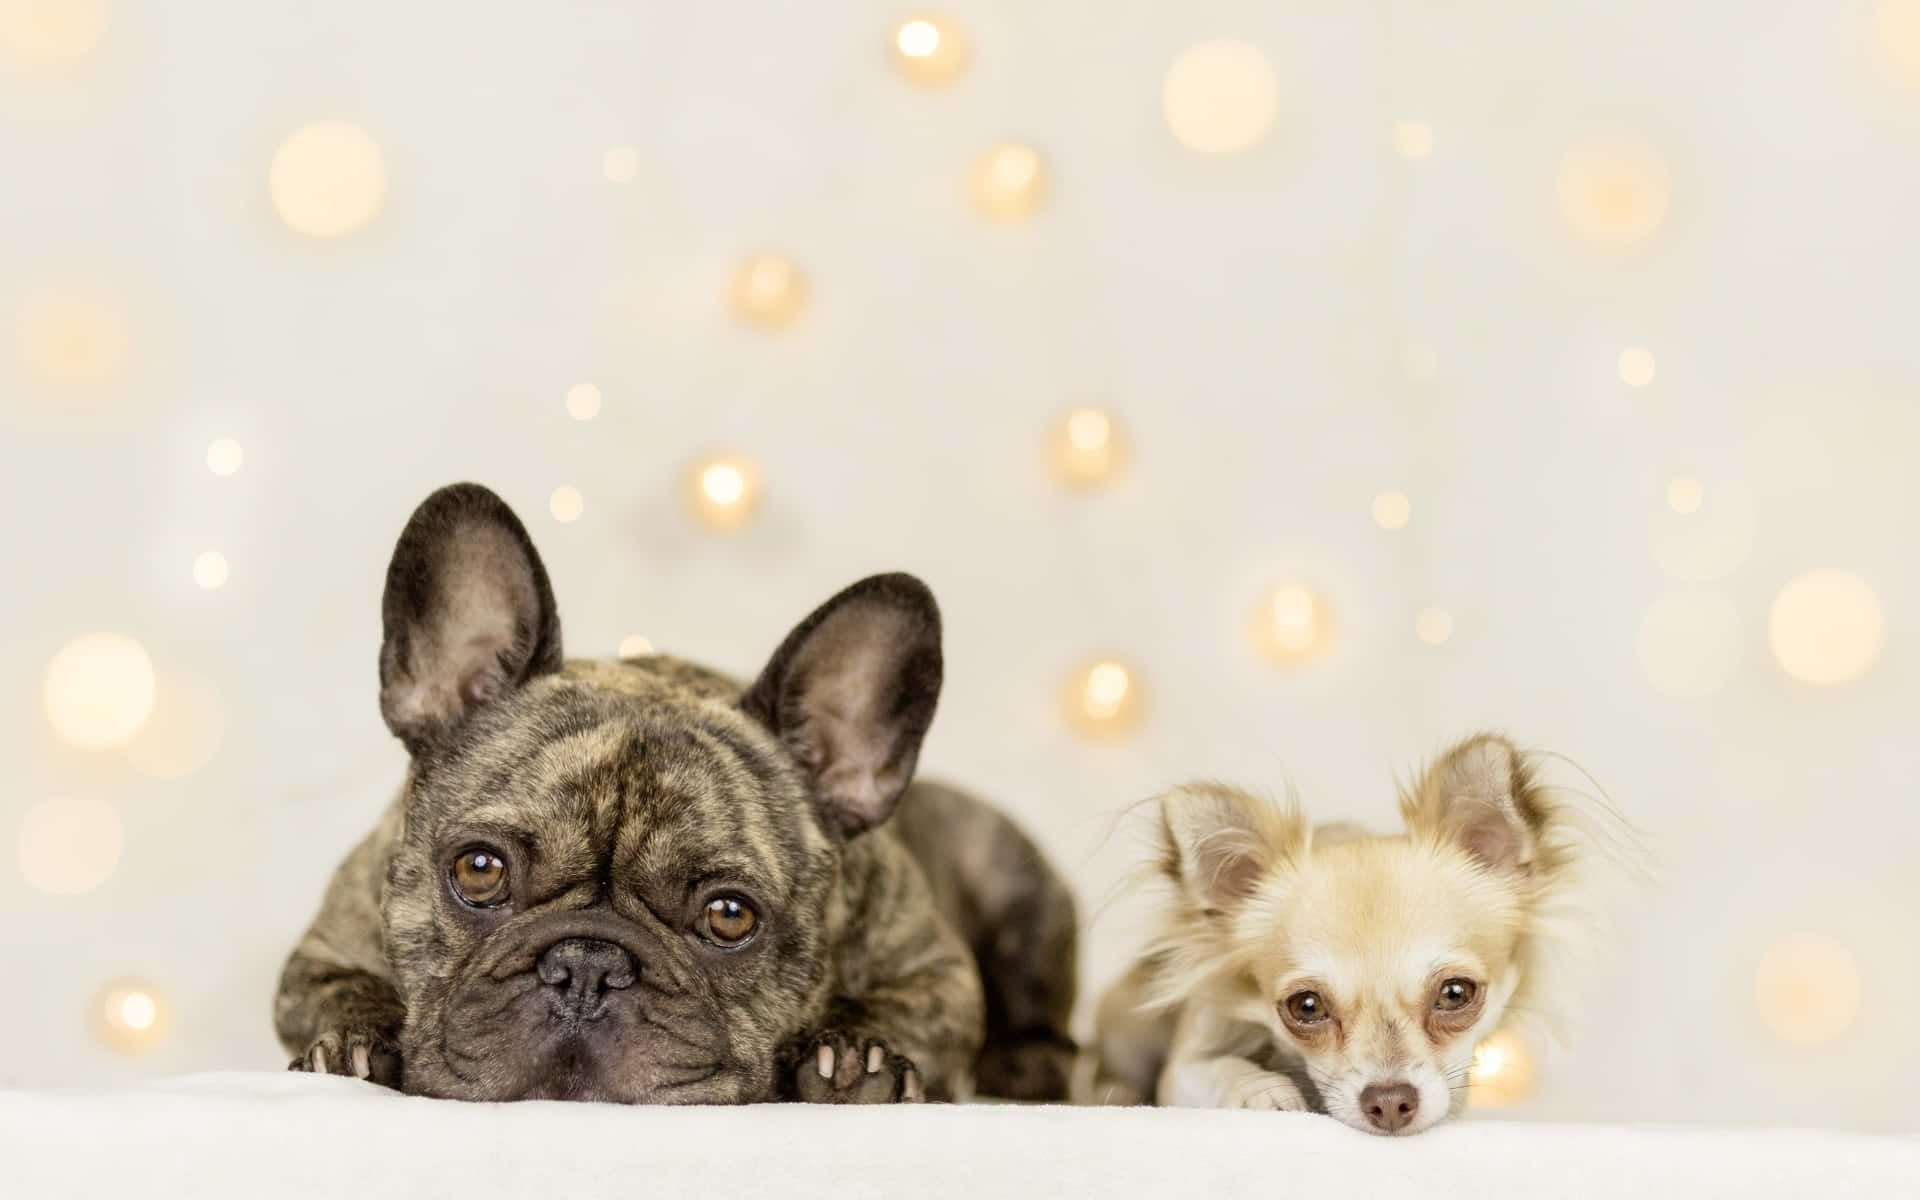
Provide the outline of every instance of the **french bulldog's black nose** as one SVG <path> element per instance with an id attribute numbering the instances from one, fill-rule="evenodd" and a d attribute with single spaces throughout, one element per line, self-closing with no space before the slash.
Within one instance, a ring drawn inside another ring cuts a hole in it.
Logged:
<path id="1" fill-rule="evenodd" d="M 1398 1132 L 1412 1121 L 1418 1110 L 1419 1094 L 1415 1088 L 1405 1082 L 1386 1085 L 1371 1085 L 1360 1093 L 1359 1104 L 1369 1123 L 1382 1132 L 1389 1133 Z"/>
<path id="2" fill-rule="evenodd" d="M 608 991 L 630 987 L 637 978 L 638 968 L 627 951 L 610 942 L 583 938 L 569 938 L 553 944 L 539 958 L 536 969 L 539 979 L 553 990 L 549 997 L 555 1016 L 570 1020 L 592 1020 L 605 1015 Z"/>

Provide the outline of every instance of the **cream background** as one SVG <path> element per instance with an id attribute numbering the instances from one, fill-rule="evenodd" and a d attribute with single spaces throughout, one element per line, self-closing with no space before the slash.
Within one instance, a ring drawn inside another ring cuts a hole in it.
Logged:
<path id="1" fill-rule="evenodd" d="M 1 499 L 9 516 L 0 667 L 1 1084 L 52 1085 L 281 1062 L 266 1019 L 274 974 L 334 862 L 372 821 L 404 762 L 374 705 L 379 581 L 393 539 L 416 500 L 457 477 L 490 483 L 529 521 L 556 583 L 572 653 L 608 653 L 627 634 L 746 673 L 815 602 L 862 572 L 906 567 L 930 581 L 947 611 L 949 680 L 924 767 L 1001 798 L 1074 876 L 1090 914 L 1133 861 L 1130 839 L 1103 840 L 1122 805 L 1197 773 L 1301 790 L 1315 816 L 1387 820 L 1393 771 L 1485 724 L 1576 757 L 1656 840 L 1664 883 L 1628 910 L 1568 1054 L 1546 1066 L 1526 1116 L 1915 1129 L 1919 671 L 1908 616 L 1920 608 L 1914 281 L 1920 273 L 1920 97 L 1875 69 L 1873 3 L 1483 0 L 1284 6 L 1255 0 L 951 0 L 974 43 L 973 67 L 950 91 L 912 89 L 888 67 L 885 36 L 910 9 L 884 4 L 117 3 L 95 52 L 55 75 L 0 60 Z M 162 669 L 205 677 L 227 714 L 220 753 L 189 780 L 162 784 L 57 742 L 39 708 L 42 671 L 61 644 L 98 628 L 137 636 Z M 1606 123 L 1638 130 L 1667 157 L 1672 205 L 1650 246 L 1622 257 L 1579 245 L 1555 211 L 1553 170 L 1566 148 Z M 1767 652 L 1766 606 L 1792 574 L 1826 564 L 1859 572 L 1888 612 L 1888 648 L 1863 680 L 1830 690 L 1794 684 Z M 1276 128 L 1245 156 L 1205 159 L 1176 144 L 1159 112 L 1162 76 L 1182 47 L 1226 34 L 1263 48 L 1283 86 Z M 268 203 L 267 163 L 289 131 L 324 117 L 367 129 L 387 159 L 386 202 L 364 232 L 324 243 L 288 231 Z M 1861 1013 L 1839 1040 L 1810 1050 L 1774 1042 L 1754 1014 L 1752 971 L 1767 943 L 1801 929 L 1840 938 L 1860 966 Z M 80 279 L 118 299 L 129 348 L 110 385 L 75 396 L 35 381 L 14 342 L 20 304 L 46 282 Z M 66 899 L 28 889 L 10 844 L 29 806 L 54 795 L 104 798 L 122 815 L 126 852 L 105 885 Z M 1643 613 L 1672 593 L 1718 595 L 1740 620 L 1727 684 L 1691 701 L 1655 691 L 1635 650 Z M 1294 674 L 1260 662 L 1243 633 L 1261 588 L 1294 572 L 1321 588 L 1341 625 L 1338 653 Z M 1070 495 L 1044 471 L 1043 437 L 1070 403 L 1106 401 L 1134 440 L 1135 468 L 1107 493 Z M 1105 651 L 1138 663 L 1150 706 L 1137 737 L 1110 747 L 1076 740 L 1055 708 L 1064 672 Z M 974 157 L 1004 138 L 1031 140 L 1052 170 L 1052 204 L 1022 227 L 980 221 L 961 190 Z M 1676 473 L 1752 498 L 1752 547 L 1722 579 L 1686 582 L 1703 553 L 1663 504 Z M 737 449 L 764 472 L 762 519 L 731 538 L 692 525 L 676 490 L 692 455 Z M 720 301 L 735 262 L 763 247 L 791 254 L 810 276 L 811 308 L 782 335 L 737 327 Z M 89 1035 L 86 1006 L 103 981 L 131 973 L 160 986 L 173 1024 L 152 1054 L 121 1059 Z M 1119 970 L 1137 935 L 1139 906 L 1117 902 L 1092 923 L 1084 960 L 1090 993 Z M 1412 164 L 1392 153 L 1393 122 L 1430 121 L 1434 153 Z M 1382 488 L 1410 494 L 1412 522 L 1386 534 L 1367 515 Z M 1636 391 L 1614 369 L 1624 346 L 1652 348 L 1658 376 Z M 1455 618 L 1443 647 L 1415 640 L 1413 614 L 1436 604 Z M 244 469 L 219 479 L 203 463 L 216 436 L 244 445 Z M 590 379 L 606 397 L 595 421 L 569 419 L 565 391 Z M 216 548 L 232 567 L 223 589 L 196 587 L 192 560 Z M 586 515 L 559 525 L 546 500 L 562 484 L 582 490 Z M 635 146 L 638 177 L 609 183 L 603 153 Z M 1405 378 L 1406 347 L 1432 347 L 1434 379 Z"/>

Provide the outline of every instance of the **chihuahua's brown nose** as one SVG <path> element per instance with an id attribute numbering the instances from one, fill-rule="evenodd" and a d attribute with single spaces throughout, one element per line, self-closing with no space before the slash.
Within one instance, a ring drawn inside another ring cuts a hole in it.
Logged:
<path id="1" fill-rule="evenodd" d="M 1411 1122 L 1418 1111 L 1419 1097 L 1417 1090 L 1407 1082 L 1385 1085 L 1373 1085 L 1363 1089 L 1359 1097 L 1359 1104 L 1368 1121 L 1377 1129 L 1386 1133 L 1398 1132 Z"/>
<path id="2" fill-rule="evenodd" d="M 582 938 L 569 938 L 553 944 L 539 958 L 536 969 L 539 979 L 554 990 L 549 998 L 555 1016 L 565 1020 L 592 1020 L 605 1015 L 607 991 L 630 987 L 636 980 L 637 968 L 627 951 L 609 942 Z"/>

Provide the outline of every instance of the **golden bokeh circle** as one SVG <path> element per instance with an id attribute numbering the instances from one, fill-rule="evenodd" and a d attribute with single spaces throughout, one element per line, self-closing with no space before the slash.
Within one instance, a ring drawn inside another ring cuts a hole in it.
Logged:
<path id="1" fill-rule="evenodd" d="M 1879 597 L 1867 582 L 1850 571 L 1825 568 L 1806 571 L 1790 580 L 1776 596 L 1769 614 L 1769 643 L 1779 666 L 1793 679 L 1816 686 L 1834 686 L 1851 682 L 1863 676 L 1879 657 L 1886 641 L 1886 620 Z"/>
<path id="2" fill-rule="evenodd" d="M 1117 738 L 1132 732 L 1139 724 L 1144 711 L 1139 671 L 1121 657 L 1108 655 L 1090 660 L 1068 674 L 1062 689 L 1062 707 L 1069 726 L 1084 736 L 1095 739 Z"/>
<path id="3" fill-rule="evenodd" d="M 0 0 L 0 53 L 27 67 L 40 70 L 63 69 L 88 56 L 97 46 L 107 29 L 109 17 L 106 0 Z"/>
<path id="4" fill-rule="evenodd" d="M 977 159 L 968 177 L 969 192 L 977 211 L 990 219 L 1005 223 L 1016 223 L 1029 219 L 1044 207 L 1049 191 L 1046 163 L 1038 150 L 1030 145 L 1018 142 L 995 145 Z"/>
<path id="5" fill-rule="evenodd" d="M 1110 482 L 1124 471 L 1130 457 L 1130 448 L 1125 429 L 1111 411 L 1101 407 L 1089 405 L 1072 409 L 1060 419 L 1048 438 L 1048 456 L 1055 473 L 1065 482 L 1077 488 L 1090 489 Z"/>
<path id="6" fill-rule="evenodd" d="M 377 142 L 359 126 L 340 120 L 318 120 L 302 126 L 287 136 L 276 150 L 269 169 L 269 189 L 274 208 L 284 222 L 295 231 L 314 238 L 335 238 L 350 235 L 365 227 L 377 213 L 387 192 L 385 159 Z"/>
<path id="7" fill-rule="evenodd" d="M 17 835 L 17 861 L 23 877 L 32 888 L 53 896 L 75 896 L 95 889 L 110 876 L 120 860 L 124 837 L 121 820 L 113 806 L 93 797 L 75 797 L 41 801 L 27 809 Z"/>
<path id="8" fill-rule="evenodd" d="M 1411 505 L 1406 493 L 1396 490 L 1388 490 L 1377 494 L 1372 501 L 1370 510 L 1373 521 L 1383 530 L 1398 531 L 1407 525 L 1411 516 Z"/>
<path id="9" fill-rule="evenodd" d="M 1273 125 L 1280 107 L 1280 84 L 1266 54 L 1253 44 L 1235 39 L 1216 39 L 1197 43 L 1184 49 L 1170 65 L 1162 89 L 1163 114 L 1173 137 L 1187 148 L 1206 155 L 1230 155 L 1244 152 L 1261 142 Z"/>
<path id="10" fill-rule="evenodd" d="M 1670 207 L 1671 176 L 1664 156 L 1650 140 L 1635 132 L 1614 126 L 1592 131 L 1569 148 L 1561 157 L 1556 177 L 1556 190 L 1562 217 L 1574 235 L 1591 244 L 1609 250 L 1631 250 L 1648 243 L 1664 223 Z"/>
<path id="11" fill-rule="evenodd" d="M 791 259 L 773 253 L 758 253 L 743 260 L 736 269 L 729 284 L 729 303 L 734 316 L 744 324 L 770 332 L 785 329 L 797 319 L 806 306 L 809 290 L 807 277 Z"/>
<path id="12" fill-rule="evenodd" d="M 80 636 L 60 649 L 48 664 L 43 683 L 43 704 L 55 733 L 67 743 L 86 749 L 101 749 L 120 744 L 132 737 L 150 716 L 155 698 L 156 680 L 152 661 L 141 644 L 121 634 L 105 632 Z"/>
<path id="13" fill-rule="evenodd" d="M 1469 1102 L 1474 1107 L 1495 1109 L 1509 1107 L 1523 1101 L 1532 1093 L 1536 1078 L 1535 1058 L 1528 1043 L 1512 1030 L 1496 1030 L 1475 1048 L 1469 1074 Z"/>
<path id="14" fill-rule="evenodd" d="M 964 72 L 971 55 L 970 42 L 964 31 L 952 20 L 939 14 L 923 13 L 909 18 L 893 29 L 889 38 L 890 58 L 901 75 L 915 84 L 927 87 L 940 87 L 951 83 Z"/>
<path id="15" fill-rule="evenodd" d="M 686 473 L 683 489 L 689 509 L 698 520 L 711 528 L 726 531 L 739 529 L 751 522 L 757 512 L 761 493 L 760 475 L 754 464 L 739 454 L 723 453 L 704 456 L 694 461 Z"/>
<path id="16" fill-rule="evenodd" d="M 1323 596 L 1309 584 L 1298 580 L 1287 580 L 1269 589 L 1255 606 L 1249 621 L 1250 637 L 1256 649 L 1269 661 L 1279 666 L 1297 666 L 1323 656 L 1332 649 L 1337 637 L 1337 622 Z"/>
<path id="17" fill-rule="evenodd" d="M 97 1038 L 110 1049 L 125 1055 L 136 1055 L 148 1051 L 165 1038 L 171 1022 L 170 1008 L 160 990 L 148 980 L 124 978 L 107 983 L 96 992 L 91 1007 L 91 1024 Z"/>
<path id="18" fill-rule="evenodd" d="M 1415 632 L 1419 640 L 1428 645 L 1439 646 L 1448 641 L 1454 632 L 1454 620 L 1446 608 L 1428 607 L 1420 610 L 1415 619 Z"/>
<path id="19" fill-rule="evenodd" d="M 1392 133 L 1392 143 L 1396 153 L 1401 157 L 1410 161 L 1424 160 L 1431 155 L 1434 143 L 1433 131 L 1427 122 L 1418 120 L 1404 120 L 1395 123 Z"/>
<path id="20" fill-rule="evenodd" d="M 1754 973 L 1755 1001 L 1764 1024 L 1775 1036 L 1797 1045 L 1812 1046 L 1834 1041 L 1851 1027 L 1858 1016 L 1861 997 L 1860 975 L 1852 951 L 1834 939 L 1815 933 L 1795 933 L 1765 949 Z"/>
<path id="21" fill-rule="evenodd" d="M 28 298 L 20 313 L 16 330 L 16 347 L 29 373 L 41 382 L 57 388 L 81 390 L 99 388 L 116 379 L 127 353 L 129 339 L 125 319 L 118 302 L 98 290 L 51 291 Z"/>

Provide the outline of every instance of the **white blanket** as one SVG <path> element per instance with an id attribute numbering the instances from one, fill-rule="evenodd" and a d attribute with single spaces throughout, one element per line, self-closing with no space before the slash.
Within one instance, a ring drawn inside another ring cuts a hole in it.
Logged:
<path id="1" fill-rule="evenodd" d="M 1456 1122 L 1410 1140 L 1369 1137 L 1321 1117 L 1284 1114 L 1002 1106 L 643 1108 L 561 1103 L 471 1104 L 408 1098 L 358 1081 L 287 1074 L 218 1074 L 116 1092 L 0 1093 L 0 1193 L 8 1197 L 257 1197 L 313 1195 L 501 1200 L 595 1196 L 779 1200 L 959 1197 L 1327 1197 L 1654 1196 L 1835 1197 L 1920 1196 L 1920 1137 L 1749 1129 L 1729 1130 Z"/>

